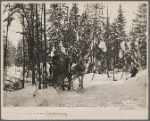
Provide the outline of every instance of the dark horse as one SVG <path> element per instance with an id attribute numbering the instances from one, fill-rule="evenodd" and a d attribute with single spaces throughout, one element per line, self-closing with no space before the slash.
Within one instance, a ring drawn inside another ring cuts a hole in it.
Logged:
<path id="1" fill-rule="evenodd" d="M 65 55 L 61 54 L 63 55 L 57 55 L 53 56 L 52 62 L 53 64 L 51 65 L 53 65 L 51 69 L 52 69 L 51 74 L 49 75 L 53 75 L 51 80 L 54 82 L 54 86 L 57 87 L 62 87 L 63 90 L 65 90 L 65 86 L 67 85 L 69 91 L 70 90 L 72 86 L 73 88 L 73 80 L 76 78 L 78 78 L 79 82 L 79 87 L 83 88 L 83 79 L 85 74 L 86 74 L 89 67 L 90 61 L 90 59 L 88 59 L 88 55 L 87 55 L 79 60 L 75 65 L 76 66 L 72 67 L 72 62 L 73 64 L 71 57 L 67 56 L 69 55 Z M 65 80 L 67 80 L 68 84 L 65 83 Z"/>
<path id="2" fill-rule="evenodd" d="M 52 70 L 53 76 L 52 81 L 53 79 L 54 84 L 56 87 L 60 87 L 61 86 L 64 91 L 65 89 L 65 84 L 64 80 L 67 79 L 69 84 L 68 85 L 68 90 L 70 90 L 71 82 L 71 71 L 70 69 L 71 65 L 71 61 L 69 57 L 67 56 L 61 56 L 57 57 L 59 56 L 54 56 L 53 59 L 53 65 Z"/>

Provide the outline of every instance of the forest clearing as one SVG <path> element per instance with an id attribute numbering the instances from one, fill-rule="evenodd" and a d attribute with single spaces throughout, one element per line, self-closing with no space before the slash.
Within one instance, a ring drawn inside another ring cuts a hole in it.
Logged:
<path id="1" fill-rule="evenodd" d="M 148 4 L 145 2 L 131 2 L 130 7 L 128 2 L 113 3 L 109 2 L 100 2 L 96 3 L 84 2 L 79 2 L 75 3 L 69 2 L 56 3 L 52 2 L 27 3 L 3 2 L 2 7 L 2 19 L 3 53 L 3 78 L 2 85 L 3 101 L 4 107 L 118 107 L 126 109 L 143 108 L 147 107 L 148 74 L 148 59 L 147 55 L 148 31 L 148 20 Z"/>

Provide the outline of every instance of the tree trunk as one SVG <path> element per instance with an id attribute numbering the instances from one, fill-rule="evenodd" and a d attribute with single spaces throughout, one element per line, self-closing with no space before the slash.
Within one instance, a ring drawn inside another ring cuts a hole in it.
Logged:
<path id="1" fill-rule="evenodd" d="M 43 38 L 43 33 L 42 24 L 42 20 L 43 16 L 42 18 L 43 12 L 43 5 L 42 3 L 42 7 L 41 18 L 41 49 L 42 59 L 42 63 L 44 66 L 44 60 L 43 57 L 44 59 L 43 52 L 43 40 L 42 42 Z M 44 71 L 43 73 L 44 69 L 44 67 L 43 65 L 42 67 L 42 79 L 44 79 L 44 74 L 43 76 Z M 41 81 L 42 81 L 42 80 L 41 79 Z"/>
<path id="2" fill-rule="evenodd" d="M 107 63 L 106 67 L 108 79 L 109 77 L 109 24 L 108 11 L 108 6 L 107 8 L 107 53 L 106 51 L 107 56 L 107 60 L 106 65 Z"/>
<path id="3" fill-rule="evenodd" d="M 9 21 L 9 17 L 7 21 L 7 25 L 6 38 L 6 44 L 4 50 L 4 70 L 6 70 L 7 60 L 7 56 L 8 42 L 8 35 Z M 10 13 L 9 12 L 8 10 L 8 17 Z M 10 8 L 10 3 L 9 5 L 9 10 Z"/>
<path id="4" fill-rule="evenodd" d="M 113 81 L 116 81 L 115 76 L 115 47 L 114 49 L 113 52 L 114 50 L 113 55 Z"/>
<path id="5" fill-rule="evenodd" d="M 45 70 L 45 81 L 44 88 L 47 88 L 47 72 L 46 74 L 47 66 L 46 68 L 47 56 L 46 58 L 47 54 L 47 47 L 46 34 L 46 7 L 45 3 L 43 4 L 44 8 L 44 37 L 45 51 L 45 64 L 44 62 Z"/>
<path id="6" fill-rule="evenodd" d="M 24 82 L 25 74 L 25 45 L 24 32 L 25 27 L 24 22 L 24 15 L 23 17 L 23 87 L 24 89 L 24 85 L 25 81 Z"/>
<path id="7" fill-rule="evenodd" d="M 6 42 L 4 54 L 4 70 L 6 70 L 7 60 L 7 55 L 8 43 L 8 23 L 7 25 L 6 38 Z"/>
<path id="8" fill-rule="evenodd" d="M 33 13 L 34 7 L 32 3 L 31 8 L 31 22 L 32 30 L 32 34 L 31 47 L 31 54 L 32 68 L 32 83 L 34 86 L 35 82 L 35 67 L 34 69 L 35 65 L 34 54 L 34 11 Z"/>
<path id="9" fill-rule="evenodd" d="M 38 77 L 39 83 L 39 89 L 41 89 L 41 76 L 40 63 L 40 43 L 39 36 L 38 23 L 38 19 L 39 21 L 38 16 L 38 6 L 36 3 L 36 26 L 37 40 L 38 46 L 37 50 L 38 48 L 37 54 L 38 60 L 37 64 L 38 62 L 37 66 L 38 64 L 38 75 L 39 79 Z"/>

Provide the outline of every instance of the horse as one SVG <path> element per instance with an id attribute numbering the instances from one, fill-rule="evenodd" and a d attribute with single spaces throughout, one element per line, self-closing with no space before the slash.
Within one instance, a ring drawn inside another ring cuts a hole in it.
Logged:
<path id="1" fill-rule="evenodd" d="M 53 82 L 54 87 L 58 87 L 60 88 L 61 86 L 64 91 L 65 89 L 65 80 L 67 79 L 69 84 L 68 85 L 68 90 L 70 90 L 71 80 L 71 75 L 70 70 L 71 62 L 69 57 L 67 56 L 58 56 L 60 57 L 54 56 L 53 59 L 54 59 L 52 64 L 53 65 L 49 67 L 52 68 L 48 70 L 51 70 L 49 75 L 53 75 L 52 76 L 50 79 L 51 82 Z"/>
<path id="2" fill-rule="evenodd" d="M 85 74 L 88 73 L 89 69 L 88 71 L 91 62 L 89 58 L 87 57 L 83 57 L 85 58 L 78 60 L 80 61 L 75 64 L 72 64 L 71 68 L 72 74 L 72 79 L 71 80 L 73 81 L 77 78 L 79 81 L 79 86 L 82 90 L 83 86 L 83 79 Z"/>
<path id="3" fill-rule="evenodd" d="M 80 58 L 76 64 L 73 64 L 73 60 L 71 56 L 71 55 L 61 53 L 57 53 L 55 52 L 53 56 L 51 61 L 53 63 L 49 64 L 48 69 L 50 71 L 47 71 L 48 74 L 50 78 L 49 77 L 49 82 L 51 82 L 54 87 L 58 87 L 60 88 L 61 86 L 64 91 L 65 89 L 65 81 L 66 79 L 68 84 L 67 85 L 69 91 L 73 86 L 72 87 L 73 82 L 74 79 L 77 78 L 79 79 L 79 87 L 83 88 L 83 79 L 86 72 L 87 74 L 90 63 L 89 55 L 83 56 L 85 57 L 80 57 Z"/>

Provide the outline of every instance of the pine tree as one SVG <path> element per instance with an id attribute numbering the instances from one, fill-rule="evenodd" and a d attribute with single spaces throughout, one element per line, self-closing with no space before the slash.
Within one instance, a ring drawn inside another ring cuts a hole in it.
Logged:
<path id="1" fill-rule="evenodd" d="M 101 34 L 102 36 L 102 32 L 104 28 L 104 22 L 103 22 L 104 20 L 103 11 L 105 7 L 102 3 L 95 3 L 91 4 L 87 4 L 87 9 L 86 7 L 88 16 L 87 18 L 90 24 L 92 24 L 91 28 L 90 26 L 91 35 L 91 39 L 92 51 L 91 50 L 92 54 L 92 60 L 93 62 L 97 60 L 98 58 L 99 53 L 97 52 L 99 52 L 98 49 L 98 44 L 99 44 L 102 37 Z"/>
<path id="2" fill-rule="evenodd" d="M 79 9 L 77 4 L 75 2 L 72 6 L 72 7 L 69 14 L 70 14 L 69 19 L 69 24 L 66 30 L 65 37 L 65 41 L 64 45 L 66 45 L 68 51 L 68 55 L 73 58 L 73 62 L 74 61 L 78 58 L 74 56 L 77 56 L 79 54 L 78 51 L 78 47 L 77 45 L 79 44 L 79 40 L 77 43 L 77 35 L 79 31 L 79 26 L 78 28 L 79 20 Z"/>
<path id="3" fill-rule="evenodd" d="M 106 59 L 105 66 L 108 78 L 109 78 L 110 64 L 110 46 L 111 48 L 110 39 L 110 24 L 109 19 L 110 19 L 108 15 L 108 8 L 107 6 L 107 11 L 106 24 L 105 22 L 104 26 L 103 39 L 102 37 L 103 40 L 106 44 L 106 48 L 107 48 L 106 52 L 103 52 L 103 56 L 104 54 L 103 59 Z"/>
<path id="4" fill-rule="evenodd" d="M 147 4 L 145 3 L 141 4 L 138 7 L 137 13 L 135 13 L 136 16 L 134 20 L 133 18 L 133 27 L 131 33 L 132 40 L 131 45 L 132 43 L 131 47 L 134 48 L 134 52 L 136 60 L 135 60 L 138 65 L 143 67 L 144 68 L 146 67 L 146 63 L 147 53 L 146 55 L 147 49 L 146 47 L 147 43 L 147 34 L 146 36 L 147 32 Z"/>
<path id="5" fill-rule="evenodd" d="M 122 52 L 122 49 L 120 45 L 124 40 L 125 43 L 127 35 L 126 34 L 125 28 L 126 24 L 126 20 L 123 14 L 124 12 L 120 3 L 118 11 L 118 15 L 113 24 L 112 25 L 112 31 L 114 35 L 114 41 L 113 39 L 114 43 L 114 46 L 115 56 L 116 54 L 115 59 L 115 65 L 118 65 L 120 60 L 119 53 L 121 50 Z"/>

